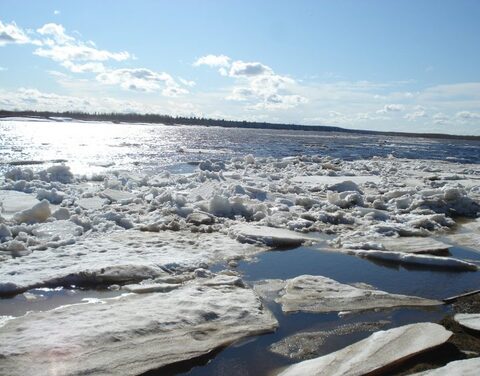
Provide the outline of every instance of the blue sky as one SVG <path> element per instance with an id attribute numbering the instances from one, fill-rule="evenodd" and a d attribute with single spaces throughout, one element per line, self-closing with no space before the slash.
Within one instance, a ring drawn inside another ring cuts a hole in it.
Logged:
<path id="1" fill-rule="evenodd" d="M 75 109 L 91 111 L 148 112 L 279 122 L 334 125 L 351 128 L 380 130 L 480 134 L 480 1 L 412 1 L 146 1 L 35 1 L 1 0 L 0 8 L 0 109 Z"/>

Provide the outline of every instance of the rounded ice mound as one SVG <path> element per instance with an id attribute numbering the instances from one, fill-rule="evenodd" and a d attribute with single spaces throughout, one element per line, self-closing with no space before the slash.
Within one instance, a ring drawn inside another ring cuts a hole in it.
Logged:
<path id="1" fill-rule="evenodd" d="M 45 199 L 40 202 L 29 209 L 24 210 L 15 214 L 14 217 L 15 222 L 20 223 L 38 223 L 45 222 L 49 218 L 51 214 L 49 202 Z"/>
<path id="2" fill-rule="evenodd" d="M 52 166 L 45 170 L 40 171 L 39 174 L 41 180 L 49 182 L 59 182 L 65 184 L 73 183 L 74 177 L 70 170 L 70 167 L 62 164 L 63 165 L 56 165 Z"/>

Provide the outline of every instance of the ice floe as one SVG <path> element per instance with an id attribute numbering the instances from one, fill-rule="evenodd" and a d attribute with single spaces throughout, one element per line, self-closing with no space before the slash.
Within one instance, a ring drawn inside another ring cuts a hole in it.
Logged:
<path id="1" fill-rule="evenodd" d="M 342 349 L 327 355 L 295 364 L 278 373 L 282 376 L 305 375 L 339 376 L 362 375 L 373 373 L 387 372 L 390 366 L 399 364 L 415 355 L 443 344 L 449 339 L 452 333 L 440 325 L 432 323 L 420 323 L 403 326 L 384 331 L 378 331 L 367 338 Z"/>
<path id="2" fill-rule="evenodd" d="M 282 307 L 282 311 L 287 312 L 297 312 L 297 311 L 318 313 L 325 312 L 355 311 L 382 308 L 387 308 L 407 306 L 430 306 L 441 305 L 442 302 L 418 297 L 395 294 L 391 294 L 387 292 L 363 286 L 361 288 L 346 284 L 340 283 L 332 279 L 321 276 L 303 275 L 281 282 L 277 280 L 260 282 L 253 288 L 262 296 L 268 296 L 268 291 L 274 290 L 279 292 L 279 297 L 275 299 Z"/>
<path id="3" fill-rule="evenodd" d="M 91 285 L 138 281 L 148 278 L 152 278 L 162 273 L 162 270 L 190 270 L 228 260 L 251 257 L 262 250 L 261 247 L 240 243 L 224 234 L 218 233 L 200 233 L 164 231 L 157 233 L 130 230 L 126 231 L 115 231 L 108 234 L 91 236 L 72 244 L 35 252 L 22 258 L 7 259 L 0 263 L 0 274 L 4 276 L 0 282 L 0 295 L 14 294 L 36 287 L 50 287 L 76 285 Z"/>
<path id="4" fill-rule="evenodd" d="M 459 313 L 454 315 L 454 320 L 457 322 L 461 325 L 469 329 L 480 331 L 480 314 L 466 313 Z"/>
<path id="5" fill-rule="evenodd" d="M 10 319 L 0 328 L 0 368 L 5 375 L 51 375 L 52 369 L 64 375 L 102 374 L 107 375 L 127 374 L 132 375 L 197 357 L 246 337 L 272 331 L 278 323 L 268 310 L 264 308 L 253 291 L 213 276 L 209 278 L 197 278 L 185 283 L 170 291 L 153 293 L 144 291 L 140 294 L 132 293 L 113 298 L 66 306 L 43 312 L 31 312 L 21 317 Z"/>
<path id="6" fill-rule="evenodd" d="M 375 251 L 376 250 L 348 250 L 347 252 L 358 256 L 372 259 L 381 260 L 403 264 L 407 264 L 426 267 L 446 268 L 447 269 L 462 271 L 477 271 L 478 267 L 476 264 L 451 257 L 445 257 L 421 254 L 411 254 L 403 252 Z"/>

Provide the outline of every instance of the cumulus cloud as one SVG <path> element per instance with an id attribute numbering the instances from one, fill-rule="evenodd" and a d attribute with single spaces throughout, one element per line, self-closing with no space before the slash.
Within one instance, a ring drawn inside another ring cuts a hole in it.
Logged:
<path id="1" fill-rule="evenodd" d="M 298 94 L 292 93 L 292 87 L 296 84 L 295 80 L 285 76 L 275 74 L 272 68 L 259 62 L 247 62 L 240 60 L 233 61 L 230 57 L 223 55 L 206 55 L 196 60 L 193 65 L 196 66 L 204 65 L 219 68 L 219 73 L 224 76 L 228 76 L 235 79 L 235 85 L 230 94 L 226 96 L 226 100 L 245 102 L 248 109 L 286 109 L 294 107 L 307 102 L 306 98 Z"/>
<path id="2" fill-rule="evenodd" d="M 461 111 L 456 113 L 456 117 L 463 120 L 476 120 L 480 119 L 480 113 L 468 111 Z"/>
<path id="3" fill-rule="evenodd" d="M 107 85 L 117 85 L 124 89 L 146 92 L 160 91 L 164 96 L 173 97 L 188 93 L 187 87 L 195 86 L 195 82 L 182 79 L 178 84 L 173 77 L 164 72 L 157 72 L 144 68 L 114 69 L 105 65 L 108 61 L 120 62 L 136 58 L 127 51 L 114 52 L 103 49 L 97 48 L 94 42 L 90 41 L 85 42 L 67 33 L 63 25 L 55 23 L 47 23 L 30 34 L 38 36 L 39 40 L 31 40 L 24 31 L 19 28 L 15 23 L 5 24 L 0 21 L 0 45 L 8 43 L 31 43 L 40 46 L 33 51 L 35 55 L 46 58 L 56 62 L 71 72 L 78 74 L 94 73 L 97 82 Z M 211 57 L 206 57 L 202 62 L 211 64 L 215 63 Z M 222 64 L 226 57 L 219 56 L 216 64 Z M 68 75 L 68 84 L 72 85 L 75 79 Z M 60 78 L 61 82 L 66 82 L 65 76 Z M 79 78 L 80 83 L 84 82 L 86 78 Z M 59 80 L 58 71 L 55 77 Z"/>
<path id="4" fill-rule="evenodd" d="M 15 22 L 9 23 L 2 23 L 0 20 L 0 46 L 3 46 L 7 44 L 22 44 L 31 43 L 31 40 L 21 28 L 17 26 Z"/>
<path id="5" fill-rule="evenodd" d="M 450 122 L 450 117 L 443 113 L 435 113 L 432 118 L 435 125 L 444 125 Z"/>
<path id="6" fill-rule="evenodd" d="M 428 117 L 426 110 L 423 106 L 418 105 L 413 108 L 413 111 L 409 112 L 405 114 L 404 118 L 410 121 L 414 121 L 421 118 L 425 118 Z"/>
<path id="7" fill-rule="evenodd" d="M 400 104 L 387 104 L 381 109 L 376 112 L 380 114 L 382 113 L 399 112 L 404 110 L 404 106 Z"/>
<path id="8" fill-rule="evenodd" d="M 265 65 L 258 62 L 252 62 L 234 61 L 231 65 L 229 73 L 230 77 L 249 77 L 265 75 L 273 75 L 273 70 L 269 67 Z"/>
<path id="9" fill-rule="evenodd" d="M 112 52 L 105 50 L 98 49 L 90 44 L 77 40 L 73 37 L 66 34 L 64 27 L 61 25 L 53 23 L 49 23 L 36 30 L 38 33 L 46 38 L 43 42 L 43 46 L 35 50 L 34 54 L 42 57 L 49 58 L 57 62 L 63 62 L 68 61 L 72 62 L 79 61 L 105 61 L 109 60 L 122 61 L 133 58 L 128 51 Z"/>
<path id="10" fill-rule="evenodd" d="M 164 72 L 159 73 L 145 68 L 137 68 L 135 69 L 120 69 L 112 70 L 101 73 L 96 77 L 99 82 L 109 85 L 119 85 L 124 89 L 138 91 L 150 92 L 160 90 L 162 87 L 162 94 L 166 96 L 176 96 L 188 93 L 188 90 L 181 88 L 170 75 Z"/>
<path id="11" fill-rule="evenodd" d="M 54 12 L 54 15 L 60 15 L 61 14 L 60 10 L 54 10 L 53 14 Z"/>
<path id="12" fill-rule="evenodd" d="M 203 56 L 197 59 L 193 64 L 193 66 L 198 66 L 205 65 L 211 67 L 228 67 L 230 64 L 230 60 L 231 60 L 228 56 L 222 55 L 218 55 L 208 54 L 210 55 Z"/>

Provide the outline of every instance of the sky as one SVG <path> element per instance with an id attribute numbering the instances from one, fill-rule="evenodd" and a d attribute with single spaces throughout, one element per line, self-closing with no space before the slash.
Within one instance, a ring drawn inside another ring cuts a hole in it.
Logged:
<path id="1" fill-rule="evenodd" d="M 53 1 L 0 0 L 0 109 L 77 110 L 92 112 L 136 112 L 272 122 L 338 126 L 359 129 L 480 135 L 480 1 L 474 0 L 357 0 L 347 1 L 217 0 Z"/>

